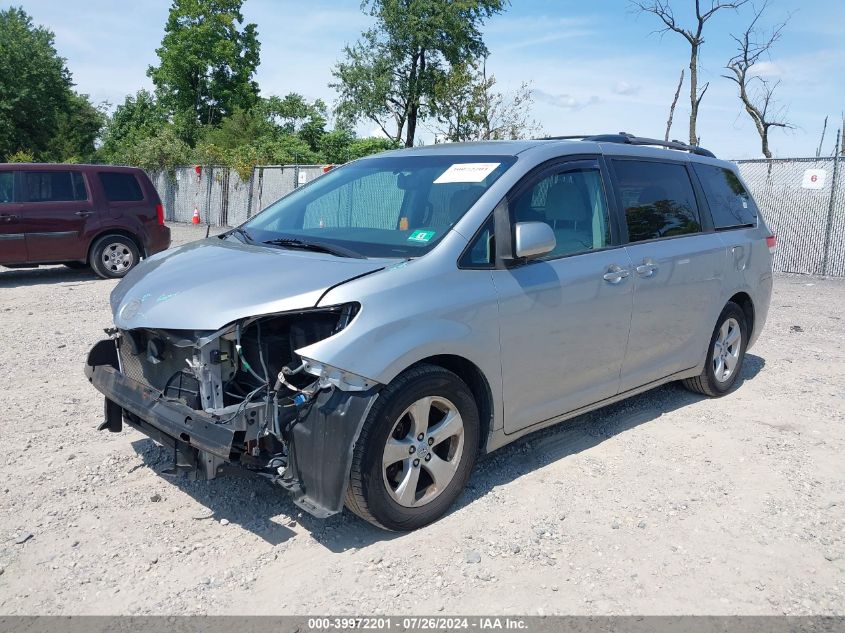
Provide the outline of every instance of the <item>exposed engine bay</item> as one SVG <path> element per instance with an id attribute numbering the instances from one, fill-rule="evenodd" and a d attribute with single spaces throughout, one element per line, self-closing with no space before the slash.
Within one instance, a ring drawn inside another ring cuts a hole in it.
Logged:
<path id="1" fill-rule="evenodd" d="M 340 332 L 355 318 L 359 305 L 354 303 L 334 307 L 247 318 L 215 332 L 149 329 L 107 330 L 112 339 L 98 343 L 89 355 L 86 371 L 92 383 L 106 395 L 106 420 L 100 428 L 119 432 L 124 422 L 174 450 L 174 469 L 200 478 L 213 479 L 227 463 L 239 465 L 267 477 L 292 492 L 297 504 L 316 515 L 326 516 L 340 510 L 352 450 L 364 418 L 379 389 L 376 383 L 300 356 L 297 351 Z"/>

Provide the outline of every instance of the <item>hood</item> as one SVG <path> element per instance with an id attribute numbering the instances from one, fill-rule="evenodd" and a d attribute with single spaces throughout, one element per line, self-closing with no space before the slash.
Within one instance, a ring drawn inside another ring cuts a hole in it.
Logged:
<path id="1" fill-rule="evenodd" d="M 316 253 L 245 244 L 234 239 L 222 239 L 214 237 L 160 253 L 142 262 L 121 281 L 110 296 L 115 326 L 121 329 L 146 328 L 188 330 L 216 330 L 238 319 L 253 316 L 315 307 L 322 296 L 329 288 L 363 275 L 382 269 L 387 261 L 378 259 L 351 259 Z"/>

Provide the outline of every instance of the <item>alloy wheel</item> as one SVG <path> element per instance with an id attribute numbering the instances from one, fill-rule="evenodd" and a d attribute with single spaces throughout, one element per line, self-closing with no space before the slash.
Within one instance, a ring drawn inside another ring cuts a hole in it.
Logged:
<path id="1" fill-rule="evenodd" d="M 722 325 L 714 343 L 712 356 L 714 376 L 721 383 L 728 381 L 734 374 L 740 358 L 742 339 L 742 334 L 739 322 L 733 318 L 729 318 Z"/>
<path id="2" fill-rule="evenodd" d="M 384 447 L 382 465 L 383 479 L 387 490 L 392 499 L 403 507 L 418 507 L 429 503 L 443 492 L 455 476 L 464 450 L 464 424 L 457 407 L 448 399 L 437 396 L 426 396 L 413 403 L 399 417 L 395 423 Z"/>

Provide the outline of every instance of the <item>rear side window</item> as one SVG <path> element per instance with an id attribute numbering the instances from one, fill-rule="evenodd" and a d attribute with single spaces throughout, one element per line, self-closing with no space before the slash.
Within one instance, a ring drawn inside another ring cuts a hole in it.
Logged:
<path id="1" fill-rule="evenodd" d="M 143 193 L 137 181 L 135 175 L 129 173 L 115 172 L 100 172 L 99 177 L 103 187 L 107 200 L 112 202 L 127 201 L 138 201 L 143 200 Z"/>
<path id="2" fill-rule="evenodd" d="M 753 200 L 736 174 L 731 170 L 716 166 L 694 163 L 693 167 L 700 181 L 712 214 L 715 228 L 720 229 L 752 225 L 756 225 L 757 211 Z"/>
<path id="3" fill-rule="evenodd" d="M 87 200 L 87 194 L 81 172 L 72 171 L 51 171 L 47 172 L 23 171 L 25 201 L 32 202 L 58 202 Z"/>
<path id="4" fill-rule="evenodd" d="M 14 172 L 6 171 L 0 173 L 0 204 L 14 202 Z"/>
<path id="5" fill-rule="evenodd" d="M 636 242 L 701 232 L 701 223 L 693 188 L 686 167 L 680 164 L 630 160 L 614 160 L 613 162 L 628 228 L 629 242 Z"/>

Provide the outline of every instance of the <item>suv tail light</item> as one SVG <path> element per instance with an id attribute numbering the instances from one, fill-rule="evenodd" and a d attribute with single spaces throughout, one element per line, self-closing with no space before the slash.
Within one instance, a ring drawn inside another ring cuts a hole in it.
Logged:
<path id="1" fill-rule="evenodd" d="M 157 204 L 156 206 L 157 220 L 159 225 L 163 226 L 164 224 L 164 212 L 163 205 L 161 204 Z"/>
<path id="2" fill-rule="evenodd" d="M 776 235 L 769 235 L 766 239 L 767 247 L 773 254 L 776 248 L 777 239 Z"/>

